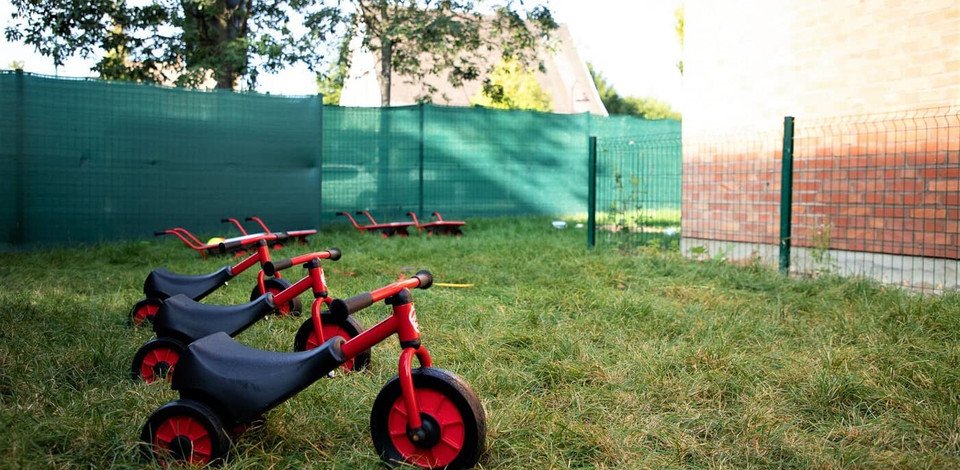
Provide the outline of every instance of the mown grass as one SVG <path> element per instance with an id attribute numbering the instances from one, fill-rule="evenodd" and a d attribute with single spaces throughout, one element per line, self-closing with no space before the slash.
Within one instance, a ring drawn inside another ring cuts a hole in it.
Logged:
<path id="1" fill-rule="evenodd" d="M 960 294 L 926 297 L 857 280 L 821 279 L 790 280 L 759 266 L 738 267 L 685 260 L 674 253 L 585 250 L 582 229 L 554 230 L 546 219 L 472 220 L 462 239 L 416 237 L 385 240 L 344 229 L 324 230 L 308 247 L 292 246 L 279 253 L 289 254 L 336 245 L 344 251 L 342 261 L 324 263 L 333 295 L 344 297 L 390 282 L 400 273 L 430 268 L 438 281 L 476 284 L 468 289 L 440 288 L 414 292 L 425 342 L 439 366 L 463 376 L 481 398 L 488 416 L 488 446 L 481 465 L 489 468 L 960 468 Z M 153 409 L 177 396 L 166 387 L 135 384 L 128 379 L 129 361 L 153 331 L 128 328 L 126 311 L 140 296 L 143 277 L 158 265 L 186 273 L 209 272 L 230 260 L 204 260 L 172 241 L 150 241 L 0 255 L 0 465 L 7 467 L 139 467 L 135 444 L 142 423 Z M 368 434 L 369 410 L 379 389 L 396 371 L 397 345 L 391 340 L 375 348 L 371 371 L 319 382 L 268 414 L 266 424 L 247 433 L 234 445 L 225 468 L 380 468 Z M 289 350 L 300 320 L 263 320 L 237 339 L 263 349 Z M 246 301 L 255 278 L 251 271 L 209 298 L 214 304 Z M 358 314 L 367 326 L 386 314 L 381 305 Z"/>

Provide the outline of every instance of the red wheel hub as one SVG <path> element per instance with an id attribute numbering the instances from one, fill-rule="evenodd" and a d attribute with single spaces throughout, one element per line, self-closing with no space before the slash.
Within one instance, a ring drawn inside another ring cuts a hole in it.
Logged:
<path id="1" fill-rule="evenodd" d="M 189 416 L 174 416 L 162 422 L 156 430 L 153 442 L 154 446 L 164 454 L 168 454 L 171 460 L 188 462 L 193 465 L 204 465 L 210 462 L 212 454 L 212 443 L 210 433 L 196 418 Z"/>
<path id="2" fill-rule="evenodd" d="M 173 369 L 179 359 L 179 352 L 173 349 L 165 347 L 159 347 L 148 352 L 141 363 L 140 370 L 141 376 L 145 382 L 152 383 L 158 380 L 165 379 L 169 382 L 172 378 Z"/>
<path id="3" fill-rule="evenodd" d="M 150 302 L 142 305 L 136 310 L 133 316 L 133 321 L 135 326 L 141 326 L 146 321 L 154 318 L 159 308 L 158 304 Z"/>
<path id="4" fill-rule="evenodd" d="M 334 336 L 340 336 L 347 340 L 351 339 L 352 335 L 340 326 L 324 323 L 323 326 L 323 337 L 328 340 Z M 322 344 L 319 339 L 315 330 L 311 330 L 309 337 L 307 338 L 305 350 L 310 350 L 320 346 Z M 354 366 L 355 360 L 352 358 L 343 363 L 341 366 L 345 371 L 352 371 Z"/>
<path id="5" fill-rule="evenodd" d="M 405 461 L 417 466 L 427 468 L 445 467 L 453 461 L 464 446 L 465 434 L 465 425 L 462 416 L 455 403 L 439 392 L 431 389 L 417 389 L 416 394 L 421 413 L 437 424 L 435 431 L 438 435 L 427 440 L 436 443 L 429 447 L 421 447 L 409 439 L 407 429 L 407 415 L 402 396 L 395 401 L 389 413 L 387 424 L 391 440 L 394 446 L 403 457 Z"/>

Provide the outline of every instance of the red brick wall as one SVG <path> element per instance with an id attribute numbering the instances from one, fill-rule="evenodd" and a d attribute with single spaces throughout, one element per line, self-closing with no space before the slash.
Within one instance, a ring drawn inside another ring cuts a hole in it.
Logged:
<path id="1" fill-rule="evenodd" d="M 960 259 L 960 107 L 928 111 L 939 116 L 936 120 L 890 118 L 839 125 L 827 123 L 798 124 L 795 146 L 792 234 L 792 246 L 954 259 Z M 769 134 L 739 141 L 718 139 L 685 146 L 685 159 L 683 167 L 683 235 L 690 238 L 776 245 L 779 239 L 781 152 L 774 144 L 783 140 L 778 135 Z"/>

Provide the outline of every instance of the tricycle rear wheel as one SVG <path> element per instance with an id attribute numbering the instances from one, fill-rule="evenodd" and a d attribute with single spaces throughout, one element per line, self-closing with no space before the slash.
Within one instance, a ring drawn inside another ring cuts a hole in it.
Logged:
<path id="1" fill-rule="evenodd" d="M 137 302 L 132 308 L 128 315 L 130 324 L 135 327 L 141 326 L 146 322 L 152 323 L 155 316 L 161 304 L 161 301 L 155 299 L 145 298 Z"/>
<path id="2" fill-rule="evenodd" d="M 161 337 L 148 341 L 136 353 L 132 362 L 131 373 L 134 380 L 142 380 L 147 383 L 151 383 L 162 380 L 171 381 L 174 368 L 186 348 L 182 342 L 171 338 Z"/>
<path id="3" fill-rule="evenodd" d="M 168 403 L 160 407 L 150 416 L 142 429 L 140 438 L 142 454 L 149 459 L 158 461 L 165 467 L 172 463 L 181 463 L 196 466 L 204 466 L 222 459 L 227 453 L 229 446 L 229 439 L 220 417 L 208 406 L 195 400 L 179 399 Z"/>

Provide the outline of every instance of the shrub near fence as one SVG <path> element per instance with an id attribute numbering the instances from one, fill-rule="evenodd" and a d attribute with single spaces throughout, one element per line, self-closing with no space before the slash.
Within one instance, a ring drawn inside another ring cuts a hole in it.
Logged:
<path id="1" fill-rule="evenodd" d="M 427 105 L 384 109 L 323 107 L 318 96 L 296 98 L 219 92 L 201 92 L 95 80 L 69 80 L 0 71 L 0 178 L 14 183 L 0 187 L 0 244 L 91 242 L 148 236 L 155 229 L 181 225 L 207 234 L 227 230 L 217 221 L 226 216 L 261 215 L 278 229 L 315 227 L 335 221 L 335 212 L 369 209 L 385 218 L 405 218 L 405 211 L 441 212 L 453 217 L 584 213 L 586 209 L 587 136 L 642 135 L 680 128 L 678 122 L 449 107 Z"/>

